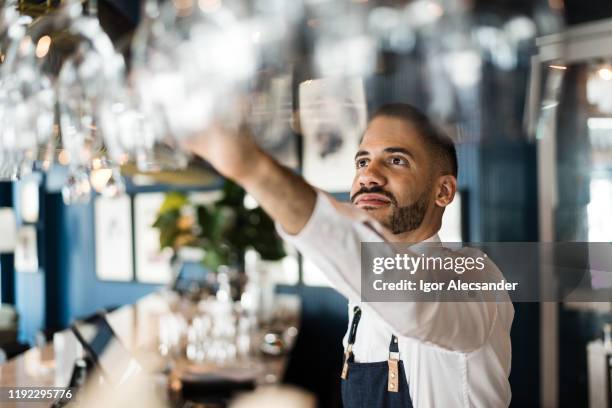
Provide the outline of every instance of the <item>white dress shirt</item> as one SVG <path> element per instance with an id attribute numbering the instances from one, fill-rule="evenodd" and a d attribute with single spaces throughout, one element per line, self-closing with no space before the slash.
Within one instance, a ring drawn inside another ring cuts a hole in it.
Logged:
<path id="1" fill-rule="evenodd" d="M 403 362 L 413 404 L 416 408 L 435 407 L 447 408 L 454 407 L 508 407 L 511 397 L 508 376 L 510 372 L 511 354 L 510 331 L 515 310 L 508 296 L 498 302 L 360 302 L 361 267 L 360 242 L 385 242 L 376 229 L 381 227 L 363 212 L 348 204 L 341 203 L 319 191 L 313 215 L 298 235 L 290 235 L 278 228 L 282 236 L 325 273 L 332 285 L 349 300 L 349 326 L 354 305 L 360 305 L 362 313 L 353 350 L 355 362 L 368 362 L 387 361 L 389 354 L 389 344 L 392 334 L 398 335 L 400 358 Z M 486 265 L 487 273 L 504 277 L 489 259 Z M 440 241 L 437 234 L 426 241 Z M 348 329 L 343 341 L 346 349 Z"/>

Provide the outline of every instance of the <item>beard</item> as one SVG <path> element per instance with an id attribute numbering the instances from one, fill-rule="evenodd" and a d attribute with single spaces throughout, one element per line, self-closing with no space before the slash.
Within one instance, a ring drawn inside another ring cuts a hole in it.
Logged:
<path id="1" fill-rule="evenodd" d="M 426 191 L 421 194 L 415 202 L 407 206 L 399 207 L 397 200 L 393 194 L 379 187 L 366 188 L 364 187 L 350 198 L 352 203 L 358 195 L 365 193 L 375 193 L 384 195 L 391 200 L 391 214 L 383 220 L 378 220 L 381 224 L 387 228 L 395 235 L 412 231 L 420 227 L 424 219 L 429 203 L 430 191 Z M 366 211 L 374 208 L 363 207 Z"/>
<path id="2" fill-rule="evenodd" d="M 412 231 L 420 227 L 426 214 L 429 202 L 429 195 L 425 192 L 412 204 L 408 206 L 402 207 L 393 206 L 392 213 L 388 218 L 385 226 L 391 230 L 394 235 Z"/>

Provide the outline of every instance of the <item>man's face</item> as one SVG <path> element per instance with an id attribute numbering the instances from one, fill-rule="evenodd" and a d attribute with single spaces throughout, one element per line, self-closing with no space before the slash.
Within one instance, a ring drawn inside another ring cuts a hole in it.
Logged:
<path id="1" fill-rule="evenodd" d="M 414 128 L 406 121 L 392 117 L 380 116 L 370 122 L 355 158 L 356 173 L 351 190 L 351 201 L 357 206 L 365 210 L 380 223 L 388 228 L 395 234 L 411 231 L 418 228 L 421 224 L 429 207 L 434 205 L 433 178 L 433 167 L 429 152 Z"/>

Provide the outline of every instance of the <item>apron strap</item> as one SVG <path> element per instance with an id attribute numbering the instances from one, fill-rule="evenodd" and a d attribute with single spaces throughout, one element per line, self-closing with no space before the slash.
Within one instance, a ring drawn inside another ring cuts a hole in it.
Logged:
<path id="1" fill-rule="evenodd" d="M 400 360 L 399 355 L 398 338 L 394 335 L 392 335 L 392 336 L 389 347 L 389 359 Z"/>
<path id="2" fill-rule="evenodd" d="M 389 351 L 390 352 L 399 353 L 398 342 L 398 338 L 394 335 L 393 334 L 390 342 Z"/>
<path id="3" fill-rule="evenodd" d="M 388 386 L 387 390 L 390 392 L 399 392 L 399 378 L 400 380 L 399 371 L 399 362 L 400 358 L 399 354 L 398 339 L 394 334 L 392 336 L 389 347 L 388 370 Z"/>
<path id="4" fill-rule="evenodd" d="M 356 338 L 356 334 L 359 323 L 361 316 L 361 310 L 359 306 L 355 306 L 353 310 L 353 317 L 347 343 L 347 348 L 345 352 L 344 361 L 341 377 L 343 379 L 347 379 L 348 375 L 348 363 L 353 360 L 352 348 Z"/>
<path id="5" fill-rule="evenodd" d="M 361 310 L 359 306 L 355 306 L 353 312 L 353 318 L 349 334 L 348 341 L 348 345 L 353 345 L 355 341 L 357 329 L 360 321 L 361 315 Z"/>
<path id="6" fill-rule="evenodd" d="M 388 373 L 387 391 L 397 393 L 399 390 L 400 381 L 399 370 L 399 351 L 398 338 L 393 334 L 389 346 Z M 353 315 L 347 343 L 347 348 L 344 357 L 344 361 L 341 378 L 345 380 L 348 378 L 348 372 L 349 364 L 353 359 L 353 355 L 352 348 L 356 339 L 356 334 L 361 316 L 361 310 L 359 306 L 355 306 L 353 310 Z"/>

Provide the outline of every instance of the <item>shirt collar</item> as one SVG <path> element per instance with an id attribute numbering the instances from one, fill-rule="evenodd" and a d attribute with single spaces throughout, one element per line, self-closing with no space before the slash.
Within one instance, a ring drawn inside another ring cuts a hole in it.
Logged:
<path id="1" fill-rule="evenodd" d="M 410 245 L 410 249 L 413 251 L 418 251 L 425 250 L 432 247 L 431 245 L 426 245 L 429 244 L 434 244 L 441 243 L 441 241 L 438 234 L 436 232 L 435 234 L 428 238 L 422 241 Z M 436 245 L 432 245 L 435 246 L 438 246 Z"/>
<path id="2" fill-rule="evenodd" d="M 435 243 L 440 243 L 441 241 L 440 237 L 439 237 L 438 233 L 435 233 L 435 234 L 428 238 L 420 242 Z"/>

